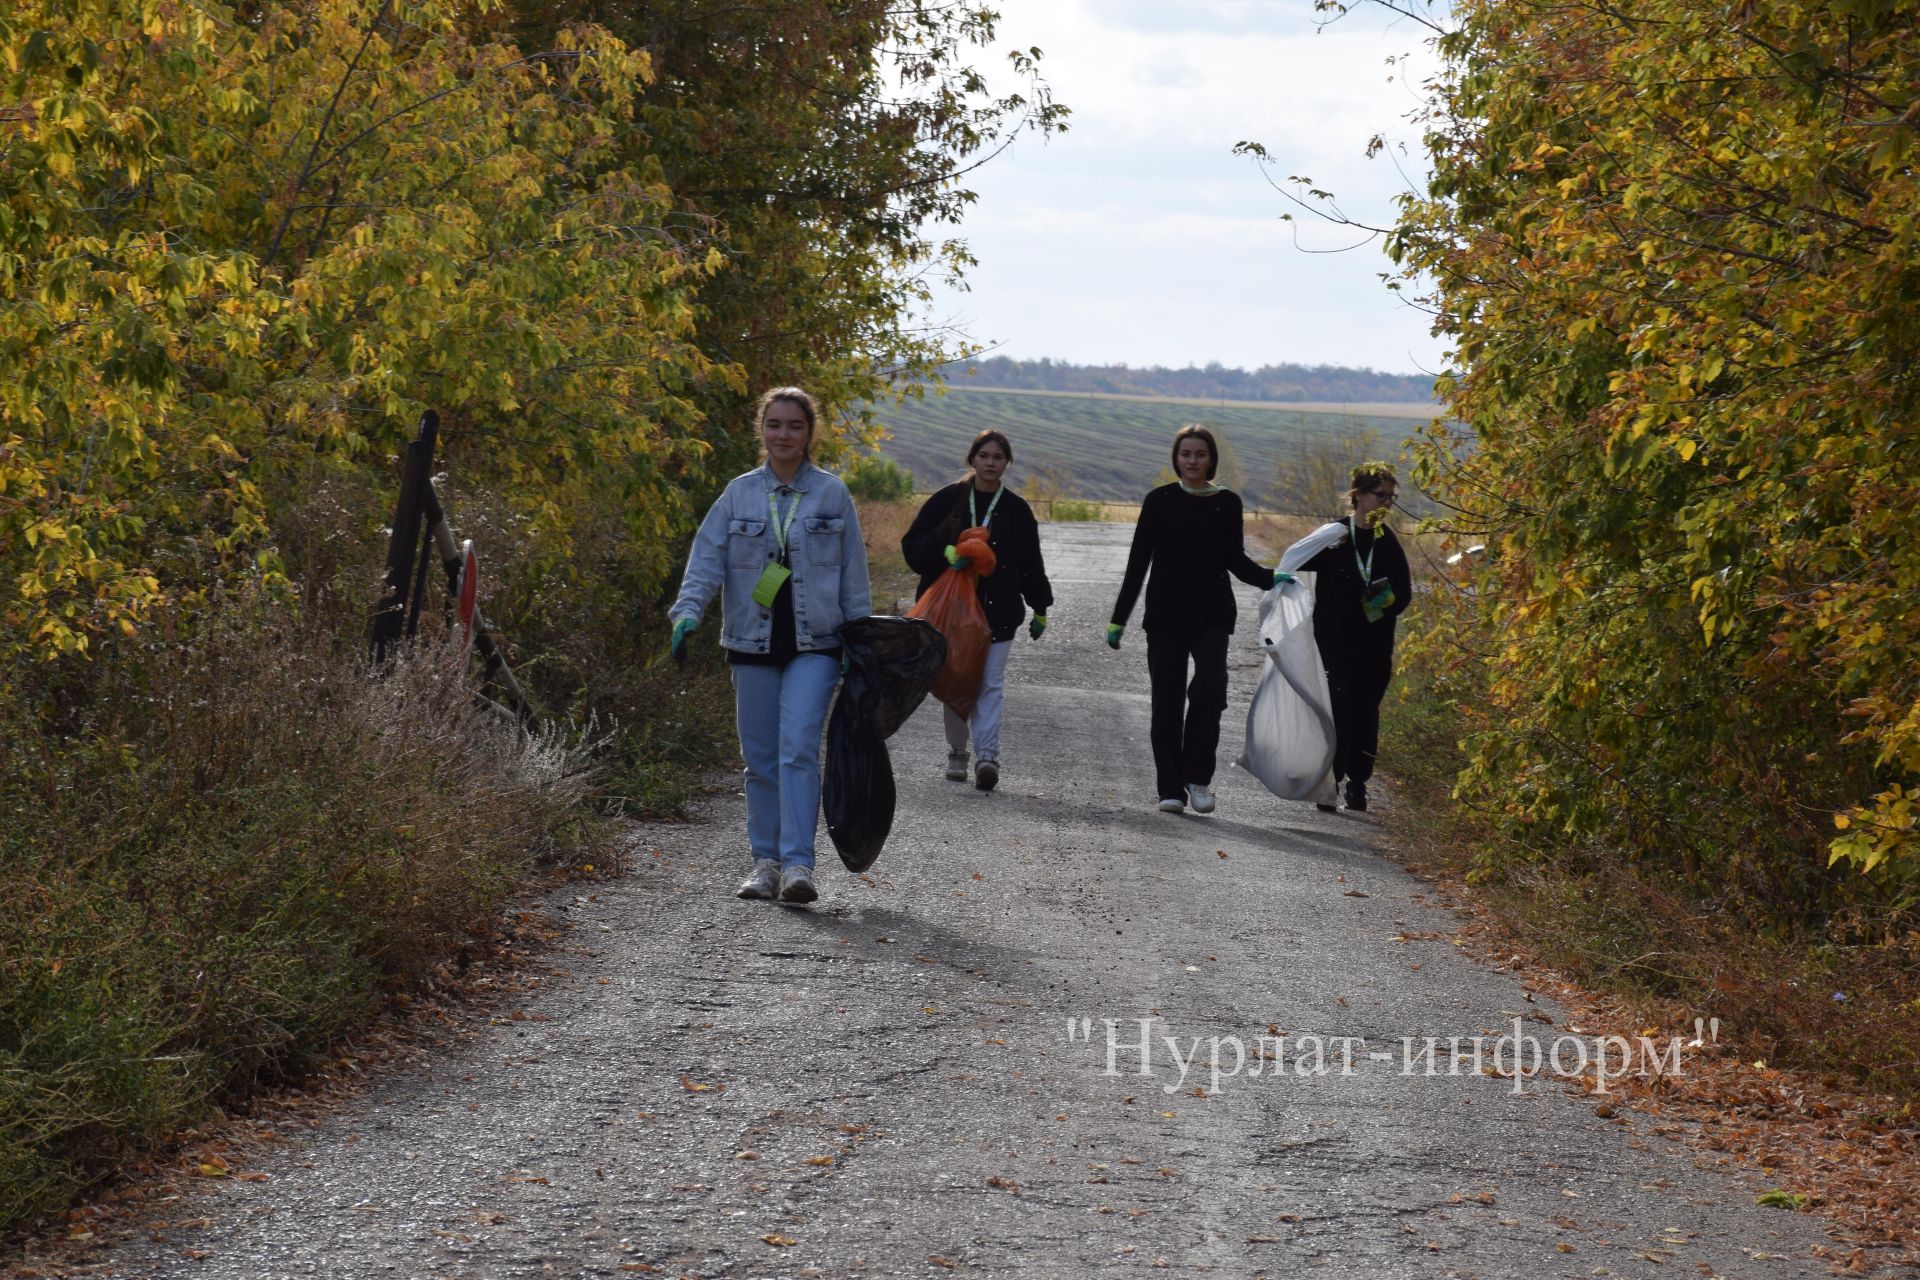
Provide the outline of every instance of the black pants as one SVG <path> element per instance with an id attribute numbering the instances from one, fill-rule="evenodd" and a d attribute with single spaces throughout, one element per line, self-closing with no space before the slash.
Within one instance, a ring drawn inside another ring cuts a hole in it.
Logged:
<path id="1" fill-rule="evenodd" d="M 1185 798 L 1186 783 L 1212 784 L 1221 718 L 1227 702 L 1226 654 L 1230 632 L 1222 626 L 1191 633 L 1147 633 L 1147 654 L 1151 685 L 1151 738 L 1159 798 Z M 1189 658 L 1193 668 L 1192 681 L 1188 682 Z"/>
<path id="2" fill-rule="evenodd" d="M 1351 651 L 1335 653 L 1321 652 L 1327 675 L 1336 738 L 1333 768 L 1334 777 L 1364 783 L 1372 776 L 1377 753 L 1380 707 L 1392 677 L 1392 657 L 1390 649 L 1384 652 Z"/>

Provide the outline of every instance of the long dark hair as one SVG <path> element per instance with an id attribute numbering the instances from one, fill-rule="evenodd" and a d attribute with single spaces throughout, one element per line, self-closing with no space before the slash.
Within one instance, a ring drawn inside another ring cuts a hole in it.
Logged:
<path id="1" fill-rule="evenodd" d="M 1178 456 L 1180 445 L 1189 438 L 1201 439 L 1207 446 L 1210 458 L 1206 475 L 1207 480 L 1212 481 L 1217 474 L 1220 458 L 1220 450 L 1213 433 L 1205 426 L 1198 424 L 1188 424 L 1176 431 L 1170 456 L 1172 468 L 1177 480 L 1179 476 Z"/>

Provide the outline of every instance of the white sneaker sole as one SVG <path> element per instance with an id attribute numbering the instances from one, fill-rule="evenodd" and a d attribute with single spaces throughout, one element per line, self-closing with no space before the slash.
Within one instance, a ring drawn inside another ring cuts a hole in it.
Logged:
<path id="1" fill-rule="evenodd" d="M 1183 812 L 1186 806 L 1184 801 L 1178 799 L 1168 798 L 1159 801 L 1157 807 L 1159 812 L 1170 813 L 1178 813 Z"/>

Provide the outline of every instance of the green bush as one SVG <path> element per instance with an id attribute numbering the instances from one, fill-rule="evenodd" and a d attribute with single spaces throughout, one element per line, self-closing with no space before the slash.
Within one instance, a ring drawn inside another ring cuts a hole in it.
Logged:
<path id="1" fill-rule="evenodd" d="M 1096 522 L 1102 519 L 1103 509 L 1098 502 L 1069 499 L 1059 499 L 1048 504 L 1045 509 L 1045 519 L 1055 522 Z"/>
<path id="2" fill-rule="evenodd" d="M 857 457 L 847 465 L 840 476 L 855 499 L 865 502 L 883 502 L 900 501 L 910 498 L 914 492 L 914 476 L 883 455 L 874 454 Z"/>

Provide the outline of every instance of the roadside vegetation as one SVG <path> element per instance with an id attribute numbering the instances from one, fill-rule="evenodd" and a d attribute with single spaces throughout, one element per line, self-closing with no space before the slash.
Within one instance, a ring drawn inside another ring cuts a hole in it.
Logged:
<path id="1" fill-rule="evenodd" d="M 1920 401 L 1915 84 L 1920 34 L 1898 6 L 1760 1 L 1727 15 L 1680 3 L 1644 3 L 1629 19 L 1604 7 L 1480 1 L 1417 8 L 1433 25 L 1444 62 L 1423 115 L 1433 182 L 1386 230 L 1407 290 L 1424 292 L 1460 363 L 1440 387 L 1450 415 L 1427 432 L 1416 473 L 1458 539 L 1490 552 L 1409 620 L 1408 699 L 1399 709 L 1400 760 L 1432 766 L 1423 818 L 1450 810 L 1474 855 L 1466 870 L 1535 947 L 1608 990 L 1678 1000 L 1761 1058 L 1920 1098 L 1920 636 L 1914 603 L 1920 556 L 1913 534 Z M 1300 202 L 1341 217 L 1301 180 Z"/>
<path id="2" fill-rule="evenodd" d="M 829 462 L 871 442 L 870 404 L 948 358 L 947 337 L 905 321 L 930 279 L 965 266 L 964 250 L 935 232 L 968 202 L 961 170 L 1017 133 L 1062 125 L 1028 53 L 979 79 L 970 61 L 993 36 L 993 15 L 972 2 L 848 7 L 823 0 L 533 3 L 343 0 L 279 7 L 206 0 L 26 0 L 0 13 L 8 103 L 0 112 L 0 802 L 0 1232 L 32 1221 L 231 1098 L 299 1067 L 487 926 L 532 863 L 602 860 L 600 812 L 678 813 L 692 778 L 730 756 L 731 701 L 713 645 L 664 670 L 662 617 L 693 523 L 719 485 L 754 461 L 749 404 L 770 383 L 803 383 L 829 408 L 818 449 Z M 376 679 L 364 656 L 400 448 L 424 408 L 441 414 L 440 489 L 457 534 L 479 544 L 484 606 L 547 726 L 528 737 L 475 706 L 466 666 L 430 607 L 419 645 Z M 780 92 L 767 93 L 763 47 L 782 46 Z"/>

